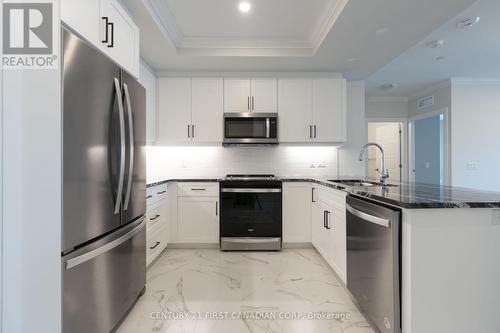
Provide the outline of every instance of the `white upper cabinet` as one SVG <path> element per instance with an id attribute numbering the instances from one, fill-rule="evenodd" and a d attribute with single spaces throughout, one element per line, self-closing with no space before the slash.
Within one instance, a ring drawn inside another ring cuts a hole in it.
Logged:
<path id="1" fill-rule="evenodd" d="M 117 0 L 61 0 L 61 20 L 95 46 L 100 49 L 132 75 L 138 78 L 140 69 L 139 48 L 139 30 L 132 19 Z"/>
<path id="2" fill-rule="evenodd" d="M 139 82 L 143 85 L 146 91 L 146 144 L 151 145 L 155 144 L 157 137 L 156 138 L 157 132 L 156 126 L 157 124 L 156 99 L 156 78 L 153 72 L 148 68 L 146 64 L 141 63 L 140 68 Z"/>
<path id="3" fill-rule="evenodd" d="M 97 46 L 100 35 L 100 0 L 61 0 L 60 4 L 61 20 L 90 42 Z"/>
<path id="4" fill-rule="evenodd" d="M 279 136 L 281 142 L 318 142 L 325 143 L 346 142 L 346 82 L 344 79 L 332 78 L 325 78 L 323 79 L 280 79 L 278 86 L 279 123 L 280 129 Z"/>
<path id="5" fill-rule="evenodd" d="M 312 79 L 284 79 L 279 81 L 278 86 L 279 116 L 279 138 L 280 142 L 306 142 L 312 140 Z"/>
<path id="6" fill-rule="evenodd" d="M 158 81 L 158 143 L 166 145 L 201 143 L 222 143 L 223 127 L 223 82 L 221 78 L 160 78 Z"/>
<path id="7" fill-rule="evenodd" d="M 131 18 L 117 0 L 100 0 L 101 30 L 101 49 L 125 69 L 138 78 L 139 68 L 139 30 Z"/>
<path id="8" fill-rule="evenodd" d="M 314 141 L 319 142 L 342 142 L 346 141 L 346 81 L 343 79 L 315 79 L 313 82 L 313 120 L 315 128 L 313 128 Z"/>
<path id="9" fill-rule="evenodd" d="M 163 144 L 172 144 L 187 143 L 191 141 L 191 78 L 160 78 L 158 81 L 158 143 Z"/>
<path id="10" fill-rule="evenodd" d="M 277 112 L 277 79 L 224 79 L 224 112 Z"/>
<path id="11" fill-rule="evenodd" d="M 223 80 L 219 78 L 201 78 L 199 79 L 192 79 L 192 137 L 195 142 L 204 143 L 219 143 L 223 141 Z"/>
<path id="12" fill-rule="evenodd" d="M 250 80 L 244 79 L 224 79 L 224 112 L 250 112 L 251 107 L 250 102 L 251 97 L 250 94 L 251 85 Z"/>
<path id="13" fill-rule="evenodd" d="M 252 79 L 251 82 L 251 112 L 277 112 L 277 92 L 277 79 Z"/>

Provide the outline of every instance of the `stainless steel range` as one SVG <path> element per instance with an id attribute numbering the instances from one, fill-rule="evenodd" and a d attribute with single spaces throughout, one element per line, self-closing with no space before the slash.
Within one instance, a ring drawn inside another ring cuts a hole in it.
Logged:
<path id="1" fill-rule="evenodd" d="M 220 240 L 221 250 L 269 250 L 276 251 L 281 250 L 282 244 L 282 182 L 273 175 L 228 175 L 220 184 L 220 200 L 221 204 L 220 217 Z"/>

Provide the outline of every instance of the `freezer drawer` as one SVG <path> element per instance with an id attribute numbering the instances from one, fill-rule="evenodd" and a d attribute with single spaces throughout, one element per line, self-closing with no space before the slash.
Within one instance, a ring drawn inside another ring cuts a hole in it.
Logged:
<path id="1" fill-rule="evenodd" d="M 134 303 L 144 288 L 146 281 L 146 230 L 143 218 L 122 228 L 98 241 L 76 251 L 62 258 L 63 292 L 63 333 L 107 333 L 118 323 Z"/>

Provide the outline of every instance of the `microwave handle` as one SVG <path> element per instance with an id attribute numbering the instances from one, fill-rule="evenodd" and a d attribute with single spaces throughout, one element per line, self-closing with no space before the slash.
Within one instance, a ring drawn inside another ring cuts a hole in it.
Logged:
<path id="1" fill-rule="evenodd" d="M 270 138 L 270 119 L 268 116 L 266 119 L 266 138 Z"/>

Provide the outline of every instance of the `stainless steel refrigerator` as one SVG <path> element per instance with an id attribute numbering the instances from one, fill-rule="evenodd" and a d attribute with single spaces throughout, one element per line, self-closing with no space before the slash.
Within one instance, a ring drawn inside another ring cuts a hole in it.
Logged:
<path id="1" fill-rule="evenodd" d="M 98 50 L 67 29 L 61 28 L 62 39 L 63 132 L 63 214 L 62 233 L 63 333 L 110 332 L 127 313 L 144 290 L 146 278 L 145 221 L 145 90 L 136 80 Z"/>

